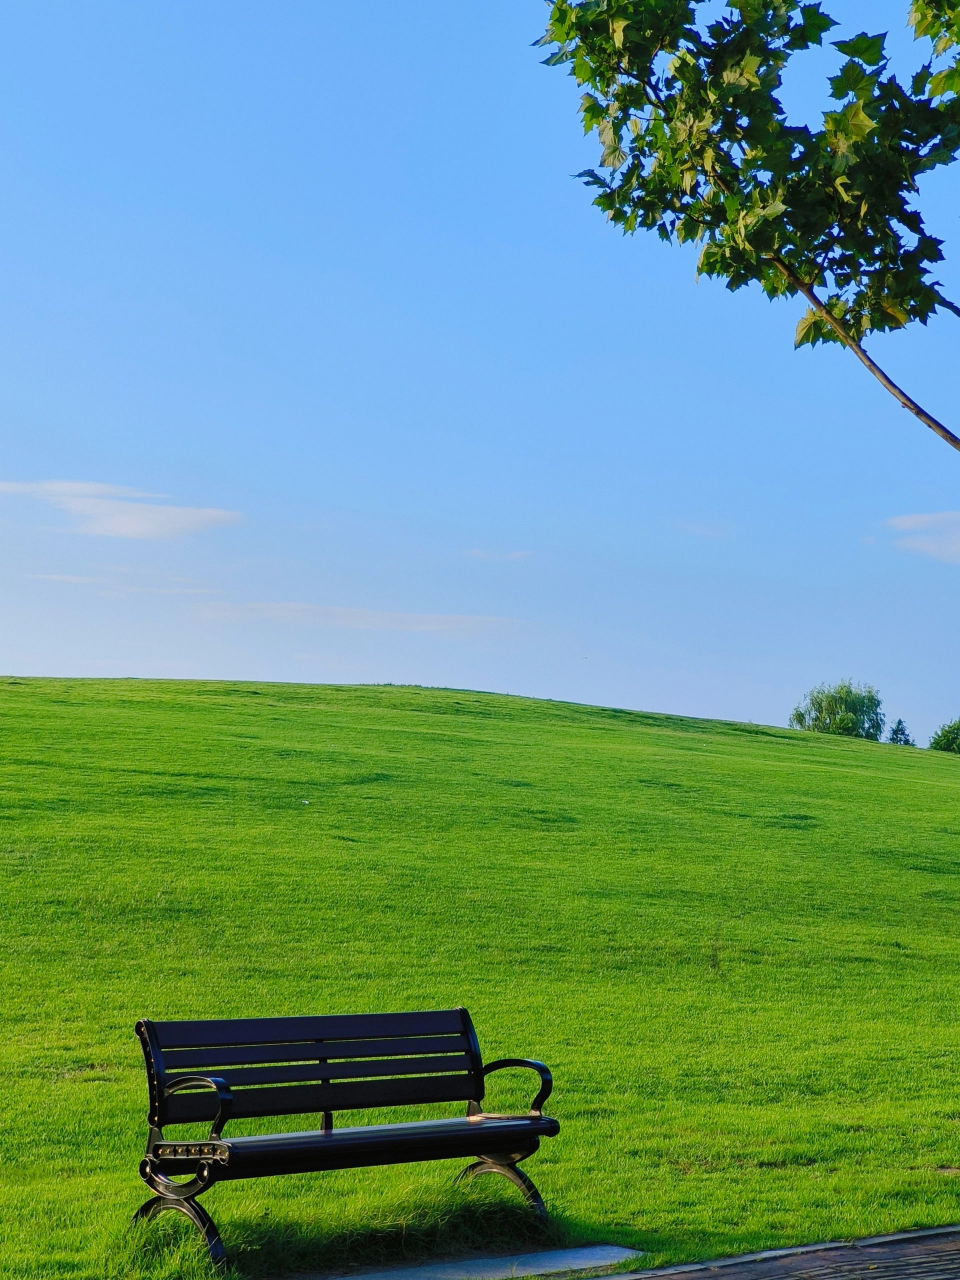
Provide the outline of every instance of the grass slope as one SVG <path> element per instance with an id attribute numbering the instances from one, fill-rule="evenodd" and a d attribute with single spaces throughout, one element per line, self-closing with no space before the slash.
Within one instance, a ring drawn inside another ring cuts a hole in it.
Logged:
<path id="1" fill-rule="evenodd" d="M 2 1273 L 9 1277 L 198 1276 L 205 1273 L 188 1232 L 161 1250 L 158 1224 L 145 1235 L 140 1260 L 123 1223 L 145 1195 L 136 1172 L 145 1132 L 145 1093 L 134 1019 L 469 1006 L 487 1056 L 543 1056 L 558 1080 L 551 1106 L 564 1130 L 527 1165 L 556 1215 L 555 1238 L 625 1241 L 667 1261 L 960 1220 L 959 1028 L 960 761 L 949 756 L 757 727 L 420 688 L 9 679 L 0 682 L 3 1034 L 1 1039 Z M 244 1274 L 427 1254 L 480 1242 L 507 1247 L 529 1229 L 507 1184 L 452 1189 L 449 1163 L 228 1184 L 204 1197 Z M 530 1096 L 523 1077 L 499 1096 L 505 1102 Z"/>

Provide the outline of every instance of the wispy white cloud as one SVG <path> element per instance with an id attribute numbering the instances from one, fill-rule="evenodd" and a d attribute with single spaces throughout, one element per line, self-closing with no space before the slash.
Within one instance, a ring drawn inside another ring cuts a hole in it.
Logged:
<path id="1" fill-rule="evenodd" d="M 202 606 L 199 611 L 206 619 L 238 623 L 261 620 L 287 624 L 303 624 L 342 629 L 370 631 L 443 632 L 450 633 L 474 631 L 502 624 L 507 619 L 485 616 L 394 612 L 296 602 L 253 602 L 234 604 L 223 602 Z"/>
<path id="2" fill-rule="evenodd" d="M 145 501 L 160 496 L 124 487 L 88 482 L 63 481 L 19 482 L 0 482 L 0 494 L 24 495 L 36 498 L 80 518 L 75 532 L 89 535 L 138 539 L 170 538 L 236 522 L 241 518 L 237 512 L 216 508 L 185 507 Z"/>
<path id="3" fill-rule="evenodd" d="M 83 519 L 76 532 L 91 535 L 139 539 L 171 538 L 233 523 L 240 519 L 239 513 L 215 508 L 200 508 L 150 504 L 110 499 L 90 498 L 64 501 L 56 504 Z"/>
<path id="4" fill-rule="evenodd" d="M 516 561 L 528 558 L 532 553 L 526 550 L 518 550 L 503 552 L 491 551 L 483 549 L 471 549 L 466 553 L 470 557 L 482 560 L 503 562 Z"/>
<path id="5" fill-rule="evenodd" d="M 888 527 L 906 536 L 897 539 L 897 545 L 902 549 L 949 563 L 960 563 L 960 511 L 897 516 L 887 521 Z"/>

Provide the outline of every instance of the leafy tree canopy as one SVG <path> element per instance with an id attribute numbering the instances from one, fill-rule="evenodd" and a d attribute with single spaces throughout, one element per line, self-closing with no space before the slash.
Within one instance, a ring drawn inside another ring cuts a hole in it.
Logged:
<path id="1" fill-rule="evenodd" d="M 941 725 L 930 740 L 930 749 L 960 754 L 960 719 Z"/>
<path id="2" fill-rule="evenodd" d="M 789 721 L 790 727 L 816 732 L 880 741 L 885 721 L 880 697 L 876 689 L 868 684 L 854 685 L 850 679 L 831 686 L 824 684 L 815 687 L 794 710 Z"/>
<path id="3" fill-rule="evenodd" d="M 891 727 L 888 733 L 887 741 L 893 745 L 916 746 L 915 742 L 910 735 L 902 719 L 898 718 Z"/>
<path id="4" fill-rule="evenodd" d="M 594 202 L 625 232 L 653 228 L 665 240 L 700 242 L 699 273 L 724 278 L 732 291 L 756 281 L 770 298 L 800 294 L 810 304 L 797 329 L 796 345 L 844 342 L 896 398 L 957 449 L 960 440 L 887 377 L 861 346 L 865 335 L 928 320 L 939 307 L 960 314 L 931 273 L 942 257 L 942 241 L 928 231 L 916 203 L 918 178 L 955 159 L 960 148 L 960 0 L 913 0 L 909 13 L 916 37 L 927 44 L 925 60 L 906 84 L 890 71 L 885 35 L 865 32 L 832 43 L 846 59 L 828 84 L 832 101 L 819 129 L 789 122 L 778 95 L 791 57 L 819 44 L 836 24 L 820 4 L 793 0 L 732 0 L 720 16 L 705 0 L 553 0 L 547 32 L 540 43 L 555 46 L 546 63 L 566 64 L 584 91 L 580 106 L 585 132 L 597 132 L 603 150 L 599 168 L 580 175 L 598 191 Z"/>

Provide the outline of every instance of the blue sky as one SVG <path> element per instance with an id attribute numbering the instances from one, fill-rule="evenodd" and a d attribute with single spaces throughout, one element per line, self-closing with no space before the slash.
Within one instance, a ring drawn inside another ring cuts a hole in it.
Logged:
<path id="1" fill-rule="evenodd" d="M 954 656 L 960 616 L 960 457 L 902 410 L 841 350 L 792 351 L 798 307 L 694 279 L 692 253 L 610 229 L 571 175 L 595 158 L 575 116 L 577 88 L 531 47 L 547 12 L 538 0 L 350 6 L 321 3 L 28 3 L 4 8 L 0 113 L 4 179 L 0 187 L 0 402 L 6 427 L 0 478 L 0 668 L 4 673 L 418 682 L 781 724 L 810 684 L 849 675 L 878 685 L 887 709 L 923 737 L 960 711 L 960 675 Z M 873 340 L 871 351 L 928 407 L 957 429 L 960 321 L 947 315 L 929 326 Z M 947 241 L 946 290 L 960 296 L 957 171 L 943 171 L 923 191 L 930 227 Z M 854 31 L 890 29 L 909 58 L 905 0 L 825 4 Z M 795 110 L 813 115 L 822 77 L 840 55 L 813 53 L 786 90 Z"/>

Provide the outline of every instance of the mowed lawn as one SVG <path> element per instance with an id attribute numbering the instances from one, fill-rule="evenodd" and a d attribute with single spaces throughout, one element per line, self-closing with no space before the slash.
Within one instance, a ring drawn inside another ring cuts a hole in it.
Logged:
<path id="1" fill-rule="evenodd" d="M 137 1241 L 124 1224 L 147 1193 L 136 1174 L 145 1136 L 146 1094 L 135 1019 L 402 1010 L 467 1005 L 486 1056 L 541 1056 L 554 1069 L 561 1134 L 526 1163 L 555 1216 L 552 1239 L 621 1241 L 649 1250 L 651 1264 L 960 1220 L 960 758 L 773 729 L 425 688 L 9 679 L 0 682 L 0 842 L 2 846 L 0 1160 L 4 1277 L 199 1276 L 206 1273 L 188 1233 L 153 1225 Z M 496 1179 L 453 1189 L 447 1163 L 224 1184 L 203 1198 L 245 1276 L 536 1240 L 512 1187 Z M 491 1105 L 521 1104 L 533 1091 L 523 1074 L 491 1090 Z"/>

